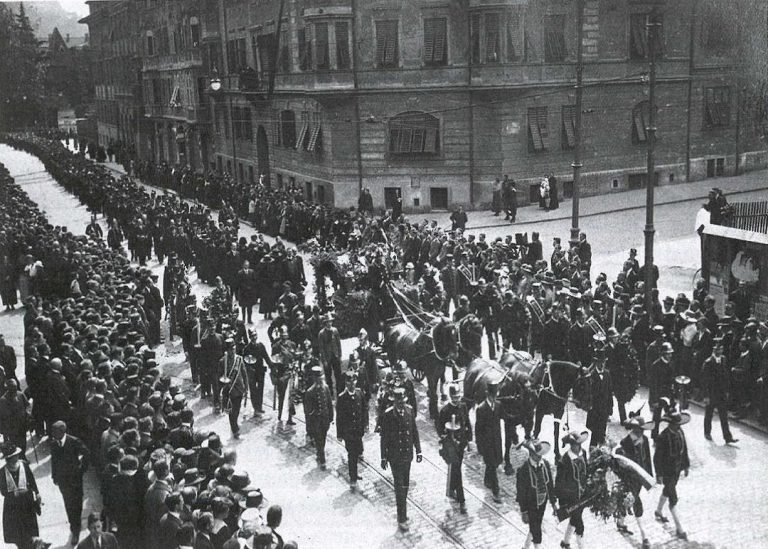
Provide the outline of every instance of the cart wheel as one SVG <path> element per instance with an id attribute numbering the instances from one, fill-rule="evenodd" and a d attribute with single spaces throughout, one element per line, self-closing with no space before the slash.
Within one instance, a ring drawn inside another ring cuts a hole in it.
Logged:
<path id="1" fill-rule="evenodd" d="M 410 368 L 413 378 L 417 381 L 422 381 L 424 378 L 424 374 L 423 370 L 412 368 Z"/>

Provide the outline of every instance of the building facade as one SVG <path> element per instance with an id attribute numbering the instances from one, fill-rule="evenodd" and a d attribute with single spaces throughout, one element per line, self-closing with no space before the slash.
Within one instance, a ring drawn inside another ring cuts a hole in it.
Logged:
<path id="1" fill-rule="evenodd" d="M 405 210 L 445 209 L 457 204 L 480 208 L 490 203 L 494 178 L 508 175 L 518 181 L 519 203 L 535 200 L 539 179 L 550 173 L 557 175 L 566 198 L 572 191 L 572 169 L 575 141 L 575 90 L 579 2 L 559 0 L 424 0 L 420 2 L 339 0 L 208 0 L 189 4 L 199 9 L 200 44 L 179 69 L 188 88 L 197 81 L 198 117 L 206 114 L 210 122 L 198 125 L 200 149 L 198 168 L 226 172 L 245 182 L 263 179 L 273 185 L 301 187 L 309 199 L 342 207 L 355 206 L 361 187 L 369 187 L 376 207 L 389 206 L 401 194 Z M 583 0 L 582 194 L 598 194 L 642 187 L 646 182 L 649 50 L 647 26 L 651 9 L 657 9 L 662 26 L 657 42 L 656 143 L 657 185 L 721 176 L 767 165 L 761 126 L 747 113 L 737 34 L 745 32 L 710 9 L 716 0 Z M 144 58 L 144 88 L 159 70 Z M 168 0 L 148 0 L 147 10 L 156 10 Z M 173 10 L 191 18 L 180 1 Z M 753 18 L 765 22 L 764 12 Z"/>

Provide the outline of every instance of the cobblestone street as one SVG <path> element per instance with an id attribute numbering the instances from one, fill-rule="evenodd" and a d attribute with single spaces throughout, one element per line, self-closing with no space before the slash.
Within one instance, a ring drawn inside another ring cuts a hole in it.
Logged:
<path id="1" fill-rule="evenodd" d="M 226 445 L 238 449 L 238 468 L 246 470 L 270 503 L 279 503 L 285 511 L 281 530 L 286 539 L 297 539 L 300 548 L 367 548 L 521 547 L 527 532 L 515 502 L 514 477 L 505 476 L 500 468 L 503 503 L 495 504 L 483 483 L 483 464 L 473 444 L 463 463 L 468 515 L 460 515 L 458 507 L 445 496 L 446 467 L 438 452 L 437 436 L 427 414 L 425 386 L 416 383 L 420 406 L 417 420 L 425 460 L 412 464 L 409 500 L 410 532 L 398 532 L 391 472 L 380 469 L 379 436 L 371 431 L 366 437 L 362 480 L 354 493 L 348 488 L 345 447 L 335 438 L 335 423 L 330 427 L 327 451 L 327 470 L 318 469 L 312 448 L 307 444 L 301 408 L 294 428 L 278 422 L 272 409 L 273 389 L 267 376 L 266 414 L 254 418 L 249 403 L 240 440 L 231 440 L 226 416 L 214 413 L 210 403 L 196 399 L 179 339 L 169 342 L 166 329 L 166 343 L 157 350 L 162 368 L 180 382 L 196 413 L 196 427 L 220 432 Z M 654 521 L 652 514 L 661 491 L 660 486 L 643 494 L 646 533 L 654 547 L 685 548 L 732 548 L 745 549 L 768 547 L 768 489 L 768 462 L 764 457 L 768 436 L 759 431 L 737 424 L 731 426 L 738 445 L 724 446 L 718 424 L 713 427 L 714 442 L 703 439 L 703 410 L 693 407 L 691 423 L 685 427 L 691 459 L 691 475 L 679 484 L 681 519 L 690 539 L 686 542 L 674 539 L 674 528 Z M 64 224 L 74 233 L 81 234 L 90 219 L 87 210 L 46 175 L 40 162 L 34 158 L 0 144 L 0 160 L 56 226 Z M 26 454 L 46 502 L 40 519 L 42 536 L 56 547 L 64 547 L 67 528 L 61 496 L 51 482 L 48 443 L 44 440 Z M 584 228 L 595 240 L 595 268 L 615 277 L 618 256 L 642 236 L 634 217 L 626 225 L 626 234 L 612 234 L 611 245 L 596 239 L 605 218 L 598 216 L 585 220 Z M 612 522 L 604 523 L 586 512 L 586 548 L 640 547 L 640 536 L 621 536 Z M 692 237 L 661 229 L 658 238 L 661 258 L 699 256 Z M 0 331 L 15 349 L 22 365 L 22 311 L 0 314 Z M 544 522 L 544 548 L 558 548 L 564 527 L 548 512 Z M 680 208 L 672 207 L 658 209 L 658 227 L 682 224 Z M 548 245 L 555 234 L 567 238 L 567 225 L 544 224 L 535 227 Z M 92 471 L 87 481 L 86 511 L 100 508 L 100 502 Z M 690 259 L 678 263 L 685 272 L 672 286 L 674 291 L 691 290 L 681 284 L 690 275 Z M 571 406 L 569 412 L 570 426 L 577 427 L 585 424 L 585 414 Z M 627 433 L 613 416 L 608 435 L 616 442 Z M 210 289 L 190 274 L 199 304 Z M 627 409 L 641 408 L 647 393 L 642 389 Z M 261 341 L 267 341 L 267 321 L 255 321 Z M 516 469 L 525 458 L 525 450 L 516 450 L 511 461 Z M 551 417 L 542 426 L 542 438 L 550 439 L 552 431 Z M 148 265 L 162 278 L 163 269 L 154 259 Z M 353 349 L 354 340 L 342 342 L 345 356 Z M 255 233 L 250 226 L 241 226 L 241 237 Z M 627 521 L 630 529 L 637 530 L 634 521 Z M 692 220 L 685 219 L 686 227 L 692 228 Z M 313 279 L 306 263 L 308 281 Z M 662 271 L 662 287 L 667 271 Z M 670 258 L 669 271 L 675 266 Z"/>

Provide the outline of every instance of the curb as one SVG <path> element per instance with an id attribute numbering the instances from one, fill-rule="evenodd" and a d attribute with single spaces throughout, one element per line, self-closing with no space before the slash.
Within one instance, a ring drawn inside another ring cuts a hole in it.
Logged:
<path id="1" fill-rule="evenodd" d="M 512 228 L 527 225 L 569 220 L 573 217 L 570 215 L 544 219 L 501 224 L 488 224 L 484 225 L 468 226 L 466 230 L 476 230 L 503 227 L 508 227 Z M 584 214 L 580 214 L 579 219 L 594 217 L 607 214 L 625 212 L 635 210 L 645 209 L 645 204 L 638 206 L 629 206 L 620 208 L 613 210 L 606 210 Z M 707 198 L 707 195 L 699 197 L 692 197 L 672 200 L 667 202 L 657 202 L 653 206 L 663 206 L 703 200 Z M 768 191 L 768 186 L 729 192 L 727 196 L 731 196 L 736 195 L 762 191 Z"/>

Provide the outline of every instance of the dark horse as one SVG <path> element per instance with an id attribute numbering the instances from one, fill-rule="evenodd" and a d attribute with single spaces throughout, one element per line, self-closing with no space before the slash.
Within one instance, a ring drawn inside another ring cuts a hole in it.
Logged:
<path id="1" fill-rule="evenodd" d="M 385 330 L 383 346 L 391 365 L 400 360 L 404 360 L 417 380 L 427 379 L 430 418 L 435 419 L 438 413 L 438 395 L 439 385 L 444 378 L 446 366 L 453 370 L 455 379 L 459 369 L 466 367 L 480 352 L 479 344 L 483 326 L 471 315 L 455 323 L 446 318 L 438 317 L 431 319 L 420 329 L 404 322 L 391 325 Z"/>
<path id="2" fill-rule="evenodd" d="M 552 361 L 545 363 L 535 359 L 527 353 L 513 350 L 503 354 L 499 363 L 476 358 L 469 366 L 464 381 L 464 399 L 473 404 L 478 404 L 486 398 L 488 381 L 493 380 L 499 382 L 498 398 L 501 403 L 505 428 L 505 470 L 511 475 L 510 447 L 518 442 L 517 426 L 522 424 L 526 437 L 530 437 L 532 429 L 534 436 L 538 435 L 543 415 L 551 414 L 561 418 L 572 387 L 576 387 L 580 372 L 579 365 L 563 361 Z"/>

